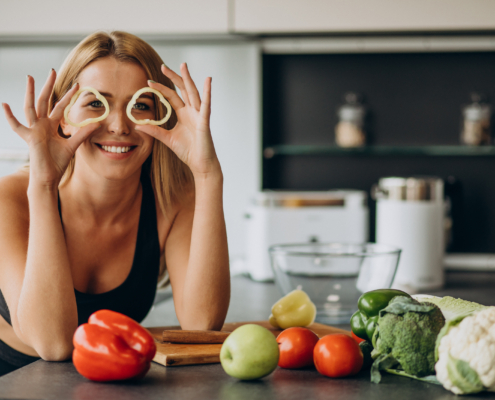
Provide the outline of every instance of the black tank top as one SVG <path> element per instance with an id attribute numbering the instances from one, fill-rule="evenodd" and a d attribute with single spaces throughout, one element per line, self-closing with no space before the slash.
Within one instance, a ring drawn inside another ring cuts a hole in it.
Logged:
<path id="1" fill-rule="evenodd" d="M 86 323 L 90 315 L 94 312 L 101 309 L 108 309 L 122 313 L 139 322 L 143 320 L 152 307 L 157 287 L 159 271 L 160 253 L 154 193 L 151 184 L 150 178 L 143 173 L 141 177 L 142 191 L 142 199 L 136 245 L 131 271 L 124 282 L 119 286 L 107 292 L 96 294 L 88 294 L 75 290 L 75 294 L 78 313 L 78 325 Z M 9 309 L 1 291 L 0 292 L 0 315 L 11 325 L 11 321 Z M 0 341 L 0 359 L 4 358 L 6 344 Z M 18 357 L 27 361 L 26 357 L 36 360 L 32 357 L 16 352 L 25 357 Z M 12 352 L 9 352 L 9 362 L 15 365 L 12 361 Z M 62 219 L 60 200 L 59 201 L 59 212 Z"/>

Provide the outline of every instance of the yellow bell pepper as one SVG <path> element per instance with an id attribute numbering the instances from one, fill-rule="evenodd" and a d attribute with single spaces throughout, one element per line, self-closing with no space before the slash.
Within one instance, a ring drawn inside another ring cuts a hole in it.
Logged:
<path id="1" fill-rule="evenodd" d="M 304 291 L 296 289 L 280 299 L 273 305 L 269 319 L 270 324 L 275 327 L 285 329 L 292 327 L 302 327 L 307 326 L 313 323 L 316 315 L 316 307 L 309 297 Z"/>

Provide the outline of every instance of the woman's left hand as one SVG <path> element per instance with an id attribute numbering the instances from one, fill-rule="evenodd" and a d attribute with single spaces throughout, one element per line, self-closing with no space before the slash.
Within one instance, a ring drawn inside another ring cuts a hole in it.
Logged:
<path id="1" fill-rule="evenodd" d="M 209 125 L 210 124 L 211 78 L 205 80 L 202 100 L 189 72 L 187 66 L 184 62 L 180 67 L 182 77 L 162 64 L 162 72 L 179 88 L 183 99 L 173 90 L 159 83 L 148 81 L 150 87 L 161 92 L 175 110 L 178 120 L 177 124 L 170 131 L 158 126 L 150 125 L 136 125 L 135 129 L 148 134 L 168 146 L 191 170 L 194 176 L 205 176 L 214 173 L 221 173 L 220 166 L 215 151 Z"/>

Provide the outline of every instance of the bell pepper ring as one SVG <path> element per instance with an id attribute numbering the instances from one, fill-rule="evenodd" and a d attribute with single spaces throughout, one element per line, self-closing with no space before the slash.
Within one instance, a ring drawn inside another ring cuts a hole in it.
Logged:
<path id="1" fill-rule="evenodd" d="M 129 119 L 136 124 L 141 125 L 161 125 L 168 121 L 172 113 L 172 109 L 170 104 L 159 91 L 149 87 L 144 87 L 136 92 L 131 99 L 127 106 L 126 112 Z M 131 113 L 132 109 L 140 95 L 146 92 L 150 92 L 156 95 L 159 99 L 162 104 L 167 108 L 167 112 L 166 116 L 162 119 L 158 121 L 147 119 L 141 120 L 137 120 Z"/>
<path id="2" fill-rule="evenodd" d="M 72 358 L 74 365 L 79 373 L 90 380 L 100 382 L 143 378 L 148 371 L 152 360 L 156 352 L 156 345 L 153 338 L 147 330 L 134 320 L 122 314 L 108 310 L 99 310 L 91 315 L 87 323 L 78 327 L 73 338 L 74 349 Z"/>
<path id="3" fill-rule="evenodd" d="M 70 102 L 67 106 L 64 111 L 64 117 L 67 123 L 75 127 L 83 127 L 89 124 L 101 121 L 108 117 L 110 109 L 107 101 L 104 96 L 100 94 L 97 90 L 91 87 L 85 87 L 78 90 L 72 97 Z M 68 114 L 69 114 L 70 110 L 77 100 L 81 93 L 86 91 L 92 92 L 96 97 L 96 98 L 102 102 L 105 108 L 105 113 L 99 117 L 95 118 L 90 118 L 83 121 L 79 123 L 72 122 L 69 118 Z"/>

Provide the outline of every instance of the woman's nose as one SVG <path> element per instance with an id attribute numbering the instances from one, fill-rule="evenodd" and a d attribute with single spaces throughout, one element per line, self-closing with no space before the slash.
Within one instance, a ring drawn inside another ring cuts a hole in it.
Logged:
<path id="1" fill-rule="evenodd" d="M 112 110 L 107 118 L 108 126 L 108 131 L 114 134 L 119 135 L 128 135 L 130 132 L 130 124 L 129 126 L 130 121 L 127 116 L 125 110 Z"/>

